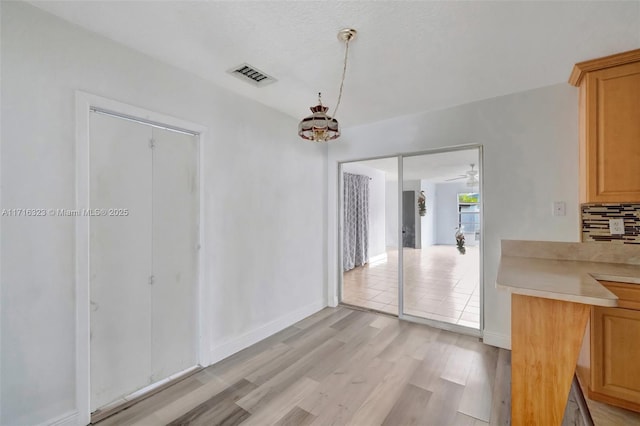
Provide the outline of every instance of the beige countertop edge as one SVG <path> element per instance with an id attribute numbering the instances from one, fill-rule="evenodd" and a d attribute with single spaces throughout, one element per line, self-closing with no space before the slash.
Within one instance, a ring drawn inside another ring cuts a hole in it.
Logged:
<path id="1" fill-rule="evenodd" d="M 517 258 L 515 265 L 511 256 L 501 256 L 495 287 L 516 294 L 606 307 L 618 307 L 618 297 L 601 284 L 598 280 L 634 283 L 640 283 L 640 277 L 625 275 L 629 271 L 603 270 L 599 266 L 604 264 L 597 262 L 582 262 L 533 258 Z M 577 277 L 583 285 L 578 289 L 572 290 L 573 286 L 564 284 L 574 282 Z M 558 265 L 566 265 L 570 271 L 563 270 L 562 274 L 558 274 Z M 552 274 L 554 282 L 553 287 L 549 286 L 549 271 L 557 273 Z M 546 283 L 537 288 L 537 283 Z M 505 276 L 510 281 L 505 283 Z M 527 278 L 520 279 L 521 275 Z M 511 261 L 505 263 L 507 259 Z"/>
<path id="2" fill-rule="evenodd" d="M 640 277 L 634 277 L 618 275 L 605 274 L 595 273 L 588 274 L 596 280 L 618 282 L 632 284 L 640 284 Z"/>
<path id="3" fill-rule="evenodd" d="M 596 306 L 611 307 L 616 307 L 618 298 L 611 292 L 612 298 L 606 298 L 583 296 L 575 294 L 562 293 L 545 290 L 539 290 L 521 287 L 515 287 L 508 285 L 503 285 L 496 282 L 496 288 L 508 291 L 515 294 L 564 301 L 584 304 Z M 605 287 L 597 284 L 603 288 Z"/>

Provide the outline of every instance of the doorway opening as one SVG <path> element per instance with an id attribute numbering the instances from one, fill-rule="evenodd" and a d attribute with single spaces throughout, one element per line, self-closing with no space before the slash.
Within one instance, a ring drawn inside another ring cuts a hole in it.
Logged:
<path id="1" fill-rule="evenodd" d="M 342 266 L 341 303 L 395 315 L 405 319 L 433 324 L 446 328 L 478 334 L 481 329 L 482 283 L 482 241 L 481 146 L 453 149 L 344 163 L 340 167 L 341 197 L 340 210 L 341 220 Z M 362 254 L 355 263 L 348 260 L 349 253 L 355 246 L 362 249 Z M 355 196 L 351 191 L 356 187 L 363 195 Z M 364 189 L 354 184 L 354 179 L 358 179 Z M 351 205 L 355 197 L 358 201 L 354 210 Z M 360 215 L 358 208 L 367 211 Z"/>

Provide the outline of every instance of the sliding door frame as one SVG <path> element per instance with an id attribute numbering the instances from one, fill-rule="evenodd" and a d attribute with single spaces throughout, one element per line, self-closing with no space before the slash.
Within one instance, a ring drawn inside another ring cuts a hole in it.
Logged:
<path id="1" fill-rule="evenodd" d="M 483 146 L 479 144 L 468 144 L 413 152 L 399 153 L 388 155 L 339 161 L 337 169 L 338 174 L 337 183 L 338 198 L 337 207 L 337 263 L 338 302 L 342 304 L 344 289 L 343 272 L 343 229 L 344 223 L 343 210 L 344 206 L 343 193 L 343 165 L 350 163 L 381 159 L 397 158 L 398 184 L 398 221 L 397 225 L 398 261 L 398 319 L 418 323 L 473 336 L 482 337 L 484 326 L 484 244 L 485 239 L 484 218 L 484 189 Z M 480 235 L 479 278 L 480 300 L 480 325 L 478 330 L 472 328 L 426 318 L 419 317 L 404 313 L 403 286 L 404 288 L 402 237 L 402 219 L 403 210 L 402 206 L 403 180 L 403 158 L 434 154 L 438 154 L 473 149 L 478 150 L 479 190 L 481 195 L 480 200 Z"/>
<path id="2" fill-rule="evenodd" d="M 203 153 L 205 142 L 208 135 L 208 128 L 204 126 L 81 91 L 76 91 L 75 101 L 76 107 L 76 176 L 75 180 L 76 188 L 75 208 L 80 211 L 89 208 L 90 186 L 90 166 L 89 162 L 90 144 L 90 116 L 92 109 L 96 109 L 153 126 L 195 135 L 197 139 L 197 155 L 196 164 L 199 186 L 197 214 L 198 232 L 198 246 L 196 280 L 197 309 L 196 316 L 197 329 L 196 338 L 196 362 L 201 366 L 208 366 L 211 362 L 211 343 L 210 339 L 211 313 L 208 307 L 209 293 L 205 284 L 204 273 L 205 258 L 204 230 L 205 226 L 204 201 L 205 187 Z M 90 378 L 90 292 L 89 247 L 90 237 L 89 218 L 81 215 L 76 217 L 75 234 L 75 261 L 76 353 L 75 365 L 76 379 L 76 409 L 79 424 L 90 424 L 91 418 L 90 397 L 91 393 Z"/>

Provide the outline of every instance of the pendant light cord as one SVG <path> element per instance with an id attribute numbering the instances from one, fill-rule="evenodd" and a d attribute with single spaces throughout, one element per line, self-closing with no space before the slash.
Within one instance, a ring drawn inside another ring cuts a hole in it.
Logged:
<path id="1" fill-rule="evenodd" d="M 332 116 L 334 119 L 337 115 L 337 112 L 340 105 L 343 89 L 346 74 L 349 46 L 350 36 L 345 42 L 346 44 L 343 69 L 341 82 L 339 90 L 339 94 L 336 106 L 333 111 L 333 115 Z"/>

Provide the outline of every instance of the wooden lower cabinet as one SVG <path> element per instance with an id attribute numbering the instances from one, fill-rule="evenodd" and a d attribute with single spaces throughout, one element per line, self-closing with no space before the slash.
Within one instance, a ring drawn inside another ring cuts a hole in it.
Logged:
<path id="1" fill-rule="evenodd" d="M 590 380 L 588 396 L 592 399 L 640 412 L 640 310 L 624 308 L 613 308 L 593 307 L 591 318 L 591 357 Z M 633 295 L 640 294 L 640 286 L 624 284 L 625 288 L 629 285 Z M 621 297 L 619 304 L 623 306 L 628 306 Z"/>

